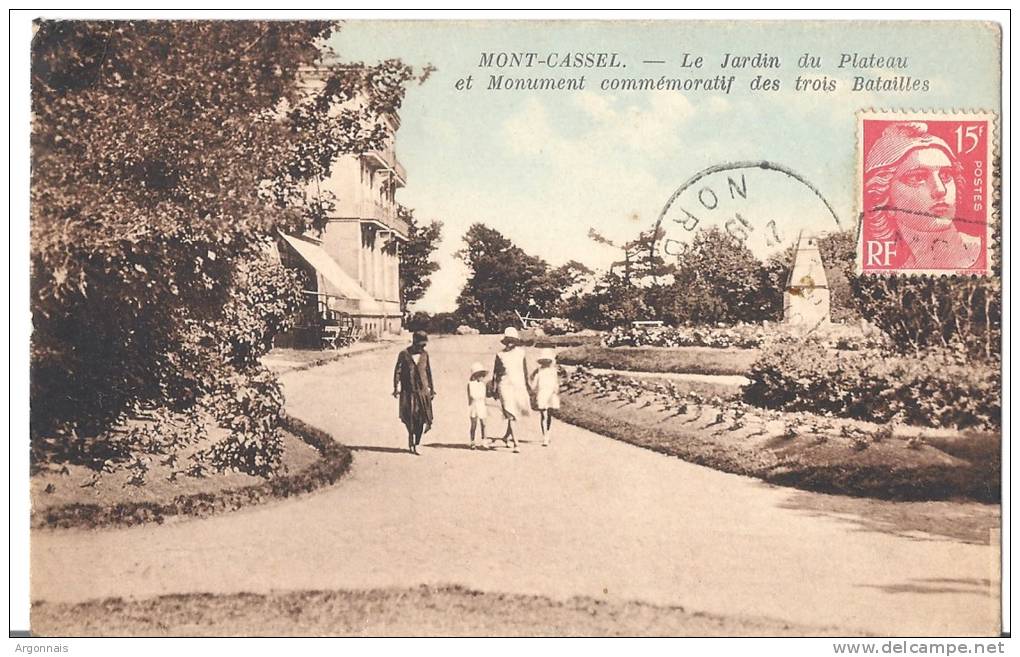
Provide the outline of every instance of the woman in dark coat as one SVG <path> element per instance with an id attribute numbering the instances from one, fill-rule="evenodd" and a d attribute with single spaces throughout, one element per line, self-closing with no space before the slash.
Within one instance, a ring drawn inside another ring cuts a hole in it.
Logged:
<path id="1" fill-rule="evenodd" d="M 407 428 L 409 452 L 416 454 L 423 433 L 430 429 L 433 421 L 432 399 L 435 395 L 429 358 L 425 348 L 428 338 L 427 334 L 418 330 L 413 336 L 412 343 L 406 350 L 399 352 L 393 376 L 393 396 L 399 398 L 399 417 Z"/>

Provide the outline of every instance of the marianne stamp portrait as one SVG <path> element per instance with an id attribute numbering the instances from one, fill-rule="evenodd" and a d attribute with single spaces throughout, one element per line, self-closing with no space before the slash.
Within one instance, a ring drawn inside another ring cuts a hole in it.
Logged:
<path id="1" fill-rule="evenodd" d="M 866 273 L 898 272 L 927 274 L 987 274 L 992 266 L 989 239 L 991 233 L 992 145 L 993 117 L 986 113 L 868 113 L 859 113 L 859 179 L 861 214 L 859 269 Z"/>

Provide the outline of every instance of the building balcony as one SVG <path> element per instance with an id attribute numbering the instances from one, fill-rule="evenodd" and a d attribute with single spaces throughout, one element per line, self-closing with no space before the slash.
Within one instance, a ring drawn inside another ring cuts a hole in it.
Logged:
<path id="1" fill-rule="evenodd" d="M 367 201 L 362 204 L 362 210 L 360 218 L 372 221 L 383 226 L 387 229 L 394 230 L 406 237 L 409 235 L 409 224 L 398 217 L 395 205 L 389 205 L 376 201 Z"/>
<path id="2" fill-rule="evenodd" d="M 396 180 L 399 181 L 399 186 L 404 187 L 406 184 L 407 175 L 406 170 L 402 164 L 398 160 L 394 159 L 393 164 L 393 168 L 396 175 Z"/>
<path id="3" fill-rule="evenodd" d="M 406 170 L 397 159 L 394 151 L 391 147 L 390 149 L 371 151 L 364 153 L 362 157 L 366 164 L 372 169 L 389 171 L 394 177 L 394 183 L 399 187 L 404 187 L 406 184 Z"/>

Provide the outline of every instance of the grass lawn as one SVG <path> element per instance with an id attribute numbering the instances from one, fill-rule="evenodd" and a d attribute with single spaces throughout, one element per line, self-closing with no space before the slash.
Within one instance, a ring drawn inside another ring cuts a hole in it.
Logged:
<path id="1" fill-rule="evenodd" d="M 694 375 L 670 373 L 656 373 L 638 372 L 628 373 L 612 372 L 611 374 L 633 380 L 645 381 L 653 384 L 659 382 L 669 384 L 673 390 L 687 394 L 695 393 L 709 399 L 717 396 L 720 400 L 733 401 L 739 401 L 742 397 L 742 383 L 734 383 L 724 379 L 716 378 L 716 375 Z"/>
<path id="2" fill-rule="evenodd" d="M 760 355 L 760 350 L 746 349 L 725 349 L 702 347 L 665 348 L 661 347 L 618 347 L 610 348 L 594 344 L 563 349 L 556 358 L 560 364 L 579 365 L 595 368 L 662 373 L 682 373 L 712 375 L 745 375 Z"/>
<path id="3" fill-rule="evenodd" d="M 539 348 L 549 348 L 564 349 L 572 347 L 589 346 L 599 346 L 603 337 L 601 334 L 588 335 L 584 334 L 582 335 L 570 334 L 527 338 L 528 331 L 523 334 L 527 346 L 533 346 Z"/>
<path id="4" fill-rule="evenodd" d="M 166 457 L 152 456 L 144 485 L 129 484 L 131 473 L 126 467 L 118 467 L 111 472 L 97 471 L 81 465 L 50 465 L 36 473 L 30 478 L 30 485 L 33 515 L 43 516 L 48 509 L 72 504 L 93 505 L 105 507 L 131 503 L 166 503 L 177 497 L 205 493 L 212 494 L 262 483 L 263 478 L 236 472 L 211 473 L 201 478 L 180 474 L 170 478 L 174 469 L 166 461 Z M 284 444 L 283 461 L 287 473 L 299 472 L 320 460 L 320 454 L 316 449 L 295 435 L 282 431 Z M 178 469 L 183 467 L 184 459 L 178 456 Z"/>
<path id="5" fill-rule="evenodd" d="M 268 594 L 243 593 L 224 595 L 202 594 L 169 595 L 139 600 L 109 599 L 76 604 L 37 602 L 31 608 L 31 629 L 36 636 L 804 636 L 841 635 L 837 628 L 805 627 L 765 618 L 746 619 L 693 612 L 677 606 L 657 606 L 639 602 L 599 600 L 577 597 L 561 602 L 546 597 L 476 591 L 457 586 L 424 587 L 393 589 L 276 592 Z"/>
<path id="6" fill-rule="evenodd" d="M 561 393 L 562 405 L 559 416 L 567 422 L 613 438 L 728 472 L 757 477 L 769 482 L 819 492 L 897 500 L 932 500 L 962 498 L 983 502 L 998 502 L 1000 473 L 998 460 L 988 455 L 998 452 L 1000 439 L 997 433 L 968 433 L 949 438 L 931 438 L 924 444 L 911 446 L 906 436 L 895 435 L 879 442 L 856 442 L 836 431 L 821 433 L 806 422 L 794 422 L 795 435 L 785 436 L 786 420 L 749 422 L 738 429 L 731 429 L 728 422 L 719 422 L 716 412 L 692 407 L 682 414 L 658 404 L 651 393 L 634 394 L 623 399 L 584 384 Z"/>

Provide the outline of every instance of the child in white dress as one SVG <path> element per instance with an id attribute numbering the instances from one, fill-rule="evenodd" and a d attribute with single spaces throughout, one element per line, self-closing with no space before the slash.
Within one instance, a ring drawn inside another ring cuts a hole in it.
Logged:
<path id="1" fill-rule="evenodd" d="M 555 362 L 555 352 L 551 349 L 543 349 L 537 360 L 539 366 L 532 376 L 532 387 L 535 391 L 536 405 L 540 415 L 540 424 L 543 436 L 543 446 L 548 446 L 550 442 L 552 417 L 552 410 L 560 408 L 558 371 Z"/>
<path id="2" fill-rule="evenodd" d="M 480 428 L 479 436 L 479 444 L 483 444 L 485 437 L 485 422 L 487 418 L 486 397 L 486 385 L 485 380 L 487 372 L 483 365 L 475 361 L 471 367 L 471 374 L 467 387 L 470 421 L 470 449 L 476 449 L 476 428 Z"/>

